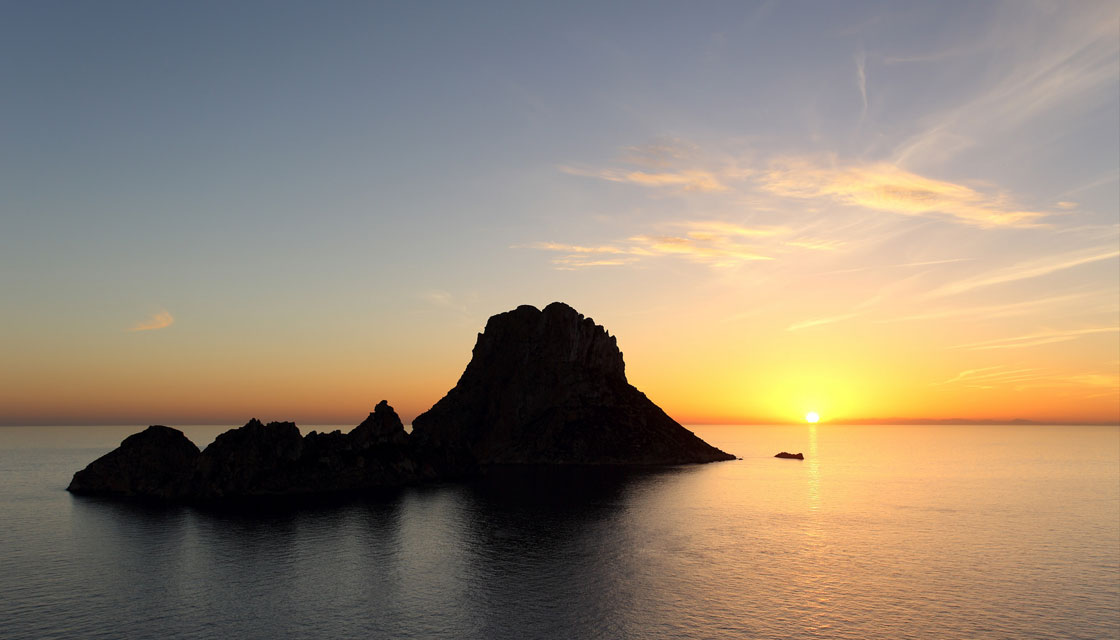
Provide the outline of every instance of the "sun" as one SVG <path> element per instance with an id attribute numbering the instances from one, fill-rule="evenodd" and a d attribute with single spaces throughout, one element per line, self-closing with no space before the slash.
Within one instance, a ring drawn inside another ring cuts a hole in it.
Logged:
<path id="1" fill-rule="evenodd" d="M 820 419 L 819 413 L 811 411 L 806 414 L 805 417 L 806 422 L 811 423 L 817 423 Z"/>

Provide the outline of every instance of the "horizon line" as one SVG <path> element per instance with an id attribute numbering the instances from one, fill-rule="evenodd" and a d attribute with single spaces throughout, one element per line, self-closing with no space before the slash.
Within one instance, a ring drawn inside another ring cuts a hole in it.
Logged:
<path id="1" fill-rule="evenodd" d="M 793 420 L 765 420 L 759 419 L 677 421 L 683 426 L 887 426 L 1120 426 L 1120 419 L 1104 420 L 1043 420 L 1019 418 L 1001 419 L 979 418 L 862 418 L 825 420 L 815 423 Z M 36 421 L 20 421 L 0 419 L 0 427 L 103 427 L 110 426 L 133 427 L 144 427 L 158 424 L 168 426 L 227 426 L 236 429 L 255 417 L 241 421 L 210 420 L 206 421 L 176 420 L 157 422 L 137 422 L 133 420 L 100 420 L 76 422 L 65 422 L 56 420 Z M 264 423 L 289 421 L 296 424 L 311 427 L 329 426 L 334 427 L 349 426 L 350 422 L 313 420 L 305 421 L 267 419 Z M 411 420 L 404 424 L 411 427 Z"/>

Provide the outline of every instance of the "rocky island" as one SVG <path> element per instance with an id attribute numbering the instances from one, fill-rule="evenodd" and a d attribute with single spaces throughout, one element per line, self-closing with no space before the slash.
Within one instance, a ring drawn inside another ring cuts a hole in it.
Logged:
<path id="1" fill-rule="evenodd" d="M 353 431 L 302 434 L 292 422 L 261 423 L 258 419 L 222 434 L 202 452 L 179 430 L 154 425 L 125 439 L 119 447 L 76 473 L 68 488 L 71 493 L 191 501 L 257 496 L 357 492 L 429 481 L 470 477 L 493 465 L 671 465 L 731 460 L 735 457 L 708 444 L 668 416 L 626 379 L 622 353 L 605 329 L 558 301 L 541 310 L 528 305 L 491 317 L 476 342 L 471 361 L 453 389 L 413 422 L 412 434 L 406 432 L 396 412 L 384 401 Z"/>

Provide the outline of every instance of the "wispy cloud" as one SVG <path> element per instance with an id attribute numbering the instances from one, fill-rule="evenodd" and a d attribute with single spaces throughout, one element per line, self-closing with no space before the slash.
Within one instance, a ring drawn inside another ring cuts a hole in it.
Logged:
<path id="1" fill-rule="evenodd" d="M 677 138 L 663 138 L 649 144 L 628 146 L 623 149 L 623 161 L 632 165 L 648 168 L 665 168 L 691 159 L 700 151 L 696 145 Z"/>
<path id="2" fill-rule="evenodd" d="M 175 322 L 172 314 L 165 310 L 162 310 L 154 314 L 149 318 L 134 325 L 127 330 L 131 332 L 156 330 L 165 328 L 170 326 Z"/>
<path id="3" fill-rule="evenodd" d="M 880 271 L 888 269 L 910 268 L 940 265 L 972 261 L 972 258 L 953 258 L 951 259 L 932 260 L 882 265 L 864 266 L 830 271 L 825 275 L 831 275 L 862 272 L 871 270 Z"/>
<path id="4" fill-rule="evenodd" d="M 554 258 L 552 262 L 559 270 L 573 270 L 585 268 L 599 267 L 624 266 L 635 262 L 639 259 L 635 257 L 601 258 L 579 255 L 571 255 Z"/>
<path id="5" fill-rule="evenodd" d="M 824 162 L 807 158 L 788 158 L 774 162 L 759 178 L 762 188 L 779 196 L 802 199 L 827 199 L 843 204 L 910 216 L 940 215 L 959 222 L 985 227 L 1017 227 L 1038 226 L 1036 220 L 1045 214 L 1039 212 L 1022 210 L 1012 206 L 1006 195 L 981 193 L 967 186 L 925 177 L 886 163 L 842 166 L 830 166 Z"/>
<path id="6" fill-rule="evenodd" d="M 675 226 L 686 228 L 688 236 L 697 239 L 710 239 L 724 237 L 729 238 L 738 237 L 755 238 L 782 235 L 790 233 L 790 229 L 783 227 L 748 227 L 722 221 L 699 221 L 697 222 L 679 223 Z"/>
<path id="7" fill-rule="evenodd" d="M 1120 171 L 1113 171 L 1108 174 L 1072 188 L 1062 193 L 1061 196 L 1068 196 L 1097 188 L 1115 182 L 1120 181 Z"/>
<path id="8" fill-rule="evenodd" d="M 1042 390 L 1051 390 L 1086 399 L 1120 395 L 1120 376 L 1112 373 L 1103 373 L 1091 371 L 1073 372 L 1066 372 L 1037 367 L 1011 368 L 1005 365 L 993 366 L 964 370 L 949 379 L 931 384 L 932 387 L 951 385 L 974 389 L 987 390 L 1004 388 L 1019 392 Z"/>
<path id="9" fill-rule="evenodd" d="M 1120 15 L 1120 10 L 1115 3 L 1090 3 L 1057 4 L 1042 11 L 1043 21 L 999 22 L 978 42 L 960 44 L 944 51 L 917 57 L 886 57 L 888 63 L 939 61 L 959 57 L 975 57 L 982 60 L 995 80 L 987 84 L 984 91 L 928 117 L 923 128 L 901 144 L 893 157 L 896 164 L 909 166 L 913 163 L 946 162 L 994 132 L 1005 132 L 1025 125 L 1043 115 L 1069 105 L 1083 106 L 1112 98 L 1120 62 L 1115 26 Z M 1023 46 L 1030 46 L 1029 56 Z"/>
<path id="10" fill-rule="evenodd" d="M 586 246 L 553 242 L 538 242 L 527 245 L 518 245 L 513 248 L 520 248 L 525 247 L 551 251 L 556 251 L 577 254 L 622 254 L 631 253 L 630 249 L 610 245 L 594 246 Z"/>
<path id="11" fill-rule="evenodd" d="M 633 263 L 640 260 L 661 257 L 676 257 L 717 267 L 732 267 L 746 262 L 772 260 L 766 251 L 780 244 L 772 239 L 789 234 L 791 230 L 781 227 L 750 227 L 719 221 L 699 221 L 684 223 L 670 223 L 657 226 L 665 233 L 640 234 L 612 244 L 591 246 L 547 241 L 514 246 L 514 248 L 529 248 L 562 253 L 552 261 L 558 268 L 568 270 L 588 267 L 619 266 Z"/>
<path id="12" fill-rule="evenodd" d="M 451 314 L 460 319 L 473 321 L 474 318 L 470 312 L 470 306 L 463 298 L 472 296 L 466 295 L 456 295 L 444 290 L 433 290 L 417 292 L 416 297 L 437 309 L 442 313 Z"/>
<path id="13" fill-rule="evenodd" d="M 803 239 L 799 240 L 792 240 L 785 243 L 786 246 L 821 251 L 838 251 L 847 245 L 847 241 L 839 240 L 809 239 Z"/>
<path id="14" fill-rule="evenodd" d="M 658 170 L 561 166 L 560 170 L 565 173 L 613 182 L 688 192 L 720 193 L 733 191 L 739 194 L 760 191 L 776 196 L 801 200 L 815 199 L 910 216 L 932 216 L 984 227 L 1020 227 L 1039 226 L 1038 219 L 1048 214 L 1014 206 L 1005 193 L 984 193 L 965 185 L 923 176 L 890 163 L 839 163 L 833 156 L 797 156 L 774 159 L 765 169 L 749 167 L 745 160 L 724 159 L 722 163 L 701 163 L 690 157 L 658 148 L 644 153 L 639 160 L 657 166 Z"/>
<path id="15" fill-rule="evenodd" d="M 695 168 L 655 172 L 640 170 L 608 169 L 587 169 L 561 165 L 560 170 L 567 174 L 596 178 L 612 182 L 635 184 L 646 187 L 664 188 L 671 187 L 687 192 L 725 192 L 729 189 L 714 172 Z"/>
<path id="16" fill-rule="evenodd" d="M 851 313 L 842 315 L 824 318 L 815 319 L 794 323 L 787 327 L 785 331 L 796 331 L 819 326 L 844 321 L 855 317 L 859 314 Z"/>
<path id="17" fill-rule="evenodd" d="M 653 236 L 645 235 L 635 236 L 630 239 L 646 255 L 674 255 L 683 257 L 696 262 L 701 262 L 723 267 L 730 266 L 749 261 L 772 260 L 771 256 L 764 255 L 748 244 L 744 244 L 726 236 L 704 233 L 698 236 Z"/>
<path id="18" fill-rule="evenodd" d="M 617 246 L 613 245 L 587 246 L 555 242 L 538 242 L 522 245 L 514 245 L 510 248 L 527 248 L 559 253 L 563 254 L 552 259 L 552 264 L 559 270 L 573 270 L 585 268 L 619 266 L 630 264 L 639 260 L 642 254 L 640 248 L 635 246 Z"/>
<path id="19" fill-rule="evenodd" d="M 1067 253 L 1023 262 L 985 274 L 957 281 L 943 286 L 929 293 L 927 297 L 931 298 L 958 294 L 984 287 L 1038 277 L 1090 263 L 1114 258 L 1120 255 L 1120 251 L 1110 247 L 1099 247 L 1087 250 Z"/>
<path id="20" fill-rule="evenodd" d="M 1073 308 L 1083 311 L 1105 311 L 1114 312 L 1119 310 L 1114 299 L 1111 304 L 1101 305 L 1100 300 L 1111 300 L 1113 292 L 1099 291 L 1085 292 L 991 305 L 950 306 L 945 308 L 933 309 L 918 313 L 878 320 L 880 323 L 960 318 L 969 319 L 992 319 L 1013 317 L 1034 314 L 1053 308 L 1061 310 Z M 1096 301 L 1095 305 L 1087 301 Z"/>
<path id="21" fill-rule="evenodd" d="M 963 344 L 950 347 L 956 349 L 981 350 L 1006 349 L 1017 349 L 1073 340 L 1086 335 L 1120 332 L 1120 327 L 1096 327 L 1071 330 L 1042 332 L 1024 335 Z"/>
<path id="22" fill-rule="evenodd" d="M 971 384 L 981 381 L 995 379 L 1003 380 L 1001 379 L 1019 377 L 1037 370 L 1032 368 L 1009 370 L 1003 365 L 996 365 L 980 368 L 964 370 L 960 372 L 953 377 L 944 381 L 930 384 L 933 386 L 940 386 L 963 382 Z"/>

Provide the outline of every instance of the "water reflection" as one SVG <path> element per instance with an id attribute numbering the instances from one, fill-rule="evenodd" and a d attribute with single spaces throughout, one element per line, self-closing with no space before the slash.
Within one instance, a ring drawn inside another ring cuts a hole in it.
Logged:
<path id="1" fill-rule="evenodd" d="M 1115 456 L 1120 431 L 1026 431 L 864 428 L 810 425 L 726 430 L 703 434 L 726 449 L 746 452 L 745 460 L 648 472 L 611 469 L 498 470 L 476 483 L 414 487 L 377 496 L 209 509 L 144 505 L 71 497 L 58 488 L 37 497 L 9 480 L 7 510 L 6 600 L 0 606 L 6 637 L 330 637 L 491 638 L 534 637 L 751 638 L 1048 637 L 1117 637 L 1118 467 Z M 802 462 L 771 458 L 781 449 L 806 452 Z M 13 475 L 11 462 L 0 465 L 0 481 Z M 79 459 L 58 466 L 69 472 Z"/>
<path id="2" fill-rule="evenodd" d="M 329 627 L 333 633 L 390 637 L 546 637 L 563 628 L 580 637 L 625 635 L 634 622 L 616 614 L 636 606 L 632 559 L 641 543 L 628 534 L 631 507 L 663 482 L 697 469 L 501 468 L 472 483 L 422 486 L 371 496 L 236 503 L 205 507 L 164 506 L 74 496 L 72 500 L 76 538 L 84 542 L 79 554 L 103 560 L 95 601 L 111 602 L 117 593 L 136 606 L 128 611 L 122 632 L 149 627 L 186 612 L 236 636 L 255 637 L 277 610 L 284 611 L 285 632 L 304 636 Z"/>
<path id="3" fill-rule="evenodd" d="M 815 512 L 819 510 L 820 506 L 820 463 L 818 445 L 818 426 L 815 424 L 809 424 L 808 442 L 807 478 L 808 484 L 808 507 L 811 512 Z"/>
<path id="4" fill-rule="evenodd" d="M 627 559 L 634 553 L 633 540 L 625 534 L 630 496 L 663 477 L 680 473 L 680 469 L 636 470 L 585 467 L 579 468 L 498 468 L 468 488 L 464 536 L 471 574 L 476 585 L 470 605 L 478 638 L 548 637 L 563 628 L 570 637 L 625 637 L 627 620 L 616 612 L 630 610 L 634 595 Z"/>

